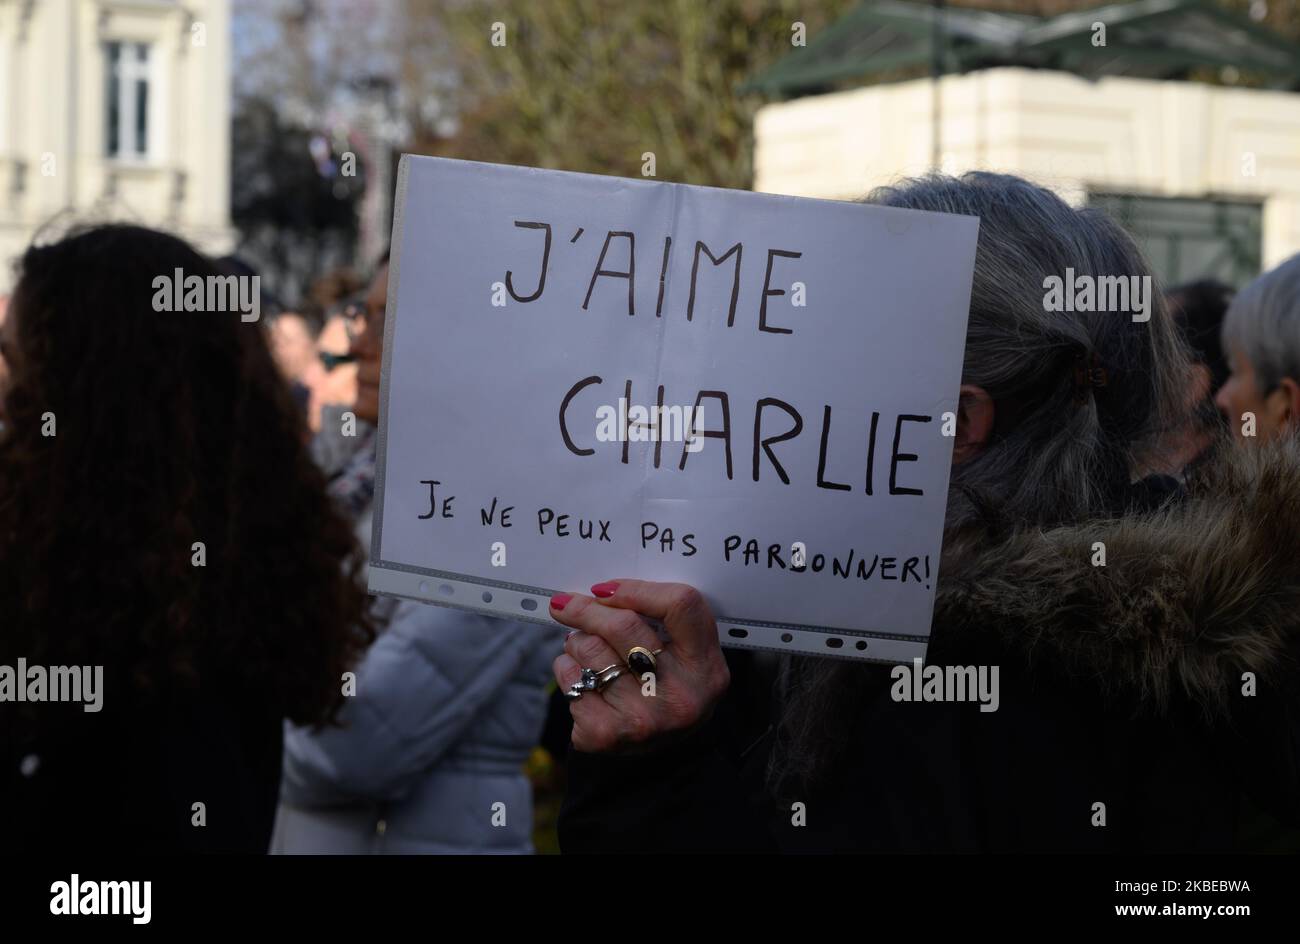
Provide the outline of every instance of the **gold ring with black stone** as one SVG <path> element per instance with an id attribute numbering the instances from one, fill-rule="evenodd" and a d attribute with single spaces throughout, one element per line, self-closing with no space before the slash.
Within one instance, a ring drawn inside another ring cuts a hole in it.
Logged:
<path id="1" fill-rule="evenodd" d="M 640 677 L 648 673 L 654 673 L 657 666 L 657 656 L 664 650 L 658 649 L 652 651 L 644 647 L 637 646 L 628 651 L 626 661 L 628 666 L 636 676 Z"/>

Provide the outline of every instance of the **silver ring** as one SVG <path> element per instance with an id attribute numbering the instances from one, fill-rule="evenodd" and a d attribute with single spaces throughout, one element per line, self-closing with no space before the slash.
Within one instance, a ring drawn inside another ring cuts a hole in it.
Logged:
<path id="1" fill-rule="evenodd" d="M 569 690 L 565 692 L 565 697 L 570 700 L 580 699 L 586 692 L 598 692 L 614 681 L 624 673 L 620 664 L 616 663 L 598 671 L 588 668 L 584 668 L 578 680 L 570 686 Z"/>

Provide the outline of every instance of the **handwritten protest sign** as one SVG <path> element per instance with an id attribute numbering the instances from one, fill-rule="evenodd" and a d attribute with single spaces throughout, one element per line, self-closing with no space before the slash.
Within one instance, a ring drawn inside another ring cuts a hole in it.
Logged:
<path id="1" fill-rule="evenodd" d="M 548 621 L 548 595 L 620 576 L 691 583 L 709 597 L 725 644 L 900 662 L 924 654 L 933 604 L 952 444 L 942 416 L 956 408 L 978 223 L 974 218 L 653 182 L 406 156 L 399 173 L 386 327 L 377 496 L 370 575 L 372 591 L 519 618 Z"/>

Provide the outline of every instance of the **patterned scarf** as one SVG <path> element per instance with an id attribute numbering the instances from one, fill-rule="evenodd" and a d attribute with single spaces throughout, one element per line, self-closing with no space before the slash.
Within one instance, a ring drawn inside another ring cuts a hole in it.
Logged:
<path id="1" fill-rule="evenodd" d="M 370 505 L 374 497 L 377 438 L 377 430 L 372 427 L 367 429 L 358 442 L 355 450 L 328 484 L 328 492 L 346 514 L 354 520 L 360 517 Z"/>

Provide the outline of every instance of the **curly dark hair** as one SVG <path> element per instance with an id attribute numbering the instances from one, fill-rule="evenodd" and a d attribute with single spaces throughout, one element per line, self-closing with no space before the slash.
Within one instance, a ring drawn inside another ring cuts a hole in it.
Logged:
<path id="1" fill-rule="evenodd" d="M 104 664 L 107 683 L 143 704 L 203 689 L 230 688 L 299 723 L 323 723 L 341 706 L 341 677 L 374 638 L 359 574 L 360 552 L 349 525 L 327 497 L 323 476 L 309 457 L 303 421 L 270 355 L 262 327 L 231 311 L 155 311 L 157 276 L 218 276 L 215 264 L 178 238 L 136 226 L 111 225 L 88 229 L 25 253 L 9 313 L 9 382 L 3 396 L 4 431 L 0 435 L 0 658 L 42 664 Z M 207 560 L 197 567 L 199 541 Z"/>

